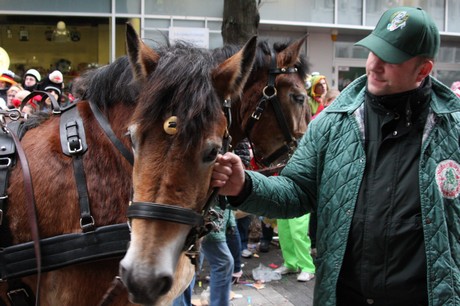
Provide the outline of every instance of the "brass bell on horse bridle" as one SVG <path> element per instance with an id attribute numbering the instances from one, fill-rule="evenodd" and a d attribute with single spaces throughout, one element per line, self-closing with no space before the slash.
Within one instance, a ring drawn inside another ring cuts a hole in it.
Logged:
<path id="1" fill-rule="evenodd" d="M 163 127 L 165 132 L 170 135 L 173 135 L 177 133 L 177 117 L 175 116 L 171 116 L 165 121 Z"/>

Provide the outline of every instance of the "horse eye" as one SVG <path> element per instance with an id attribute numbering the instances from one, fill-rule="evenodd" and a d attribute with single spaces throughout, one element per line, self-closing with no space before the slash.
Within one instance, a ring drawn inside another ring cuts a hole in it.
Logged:
<path id="1" fill-rule="evenodd" d="M 220 150 L 220 147 L 217 147 L 217 146 L 210 149 L 207 154 L 206 153 L 203 159 L 203 162 L 212 162 L 216 159 L 218 154 Z"/>
<path id="2" fill-rule="evenodd" d="M 304 104 L 305 100 L 306 100 L 306 96 L 302 94 L 294 94 L 291 96 L 293 101 L 298 104 Z"/>

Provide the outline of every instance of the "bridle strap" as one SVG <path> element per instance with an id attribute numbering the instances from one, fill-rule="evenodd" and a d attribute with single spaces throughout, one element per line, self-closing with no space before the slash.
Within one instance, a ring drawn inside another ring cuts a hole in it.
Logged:
<path id="1" fill-rule="evenodd" d="M 130 202 L 127 214 L 128 219 L 134 218 L 153 219 L 179 223 L 192 226 L 192 229 L 189 233 L 186 239 L 183 250 L 186 251 L 193 256 L 196 252 L 191 251 L 191 248 L 196 245 L 196 241 L 210 231 L 209 224 L 209 219 L 212 215 L 212 207 L 218 202 L 217 197 L 222 207 L 226 203 L 226 199 L 218 195 L 219 188 L 213 188 L 209 197 L 199 213 L 189 208 L 184 208 L 176 206 L 158 203 L 148 202 Z M 229 133 L 229 129 L 232 120 L 231 113 L 231 98 L 226 98 L 223 103 L 223 110 L 227 120 L 227 127 L 223 137 L 222 154 L 226 153 L 230 149 L 231 137 Z"/>
<path id="2" fill-rule="evenodd" d="M 117 137 L 110 126 L 106 118 L 98 106 L 93 103 L 89 102 L 90 107 L 99 125 L 105 133 L 106 135 L 112 143 L 119 151 L 128 162 L 132 165 L 134 164 L 134 157 L 131 151 L 127 149 L 121 141 Z"/>
<path id="3" fill-rule="evenodd" d="M 257 121 L 259 120 L 265 109 L 267 101 L 271 103 L 278 123 L 283 134 L 285 142 L 283 146 L 278 149 L 268 157 L 261 158 L 254 154 L 257 163 L 268 166 L 282 155 L 288 153 L 292 150 L 292 147 L 297 145 L 295 138 L 290 133 L 286 118 L 283 111 L 277 95 L 277 91 L 275 85 L 275 79 L 280 74 L 293 73 L 297 73 L 297 68 L 293 67 L 283 68 L 277 68 L 276 55 L 272 49 L 271 52 L 271 67 L 269 70 L 269 74 L 267 86 L 263 90 L 263 96 L 257 105 L 255 110 L 249 119 L 245 128 L 245 132 L 253 150 L 256 151 L 250 136 L 251 131 Z"/>
<path id="4" fill-rule="evenodd" d="M 132 202 L 128 208 L 127 214 L 128 218 L 136 218 L 149 219 L 160 220 L 184 224 L 194 226 L 203 224 L 203 216 L 196 212 L 191 209 L 157 203 L 147 202 Z"/>

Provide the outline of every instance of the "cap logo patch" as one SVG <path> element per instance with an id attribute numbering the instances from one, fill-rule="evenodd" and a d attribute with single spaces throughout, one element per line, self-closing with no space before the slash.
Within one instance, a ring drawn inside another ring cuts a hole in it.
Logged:
<path id="1" fill-rule="evenodd" d="M 406 11 L 400 11 L 393 14 L 390 19 L 390 23 L 387 26 L 387 30 L 392 31 L 393 31 L 399 28 L 403 29 L 406 25 L 406 22 L 409 17 L 409 16 Z"/>
<path id="2" fill-rule="evenodd" d="M 453 199 L 457 198 L 460 193 L 460 165 L 452 160 L 446 160 L 441 162 L 440 162 L 436 168 L 436 182 L 439 190 L 444 198 Z"/>

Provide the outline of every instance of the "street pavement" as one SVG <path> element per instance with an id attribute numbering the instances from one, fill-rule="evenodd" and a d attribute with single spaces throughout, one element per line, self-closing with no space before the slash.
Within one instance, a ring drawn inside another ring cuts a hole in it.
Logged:
<path id="1" fill-rule="evenodd" d="M 280 249 L 275 240 L 275 244 L 271 244 L 269 253 L 260 253 L 256 251 L 256 244 L 248 245 L 256 254 L 250 258 L 242 258 L 243 268 L 243 276 L 240 278 L 239 283 L 232 286 L 232 298 L 230 302 L 230 306 L 257 306 L 262 305 L 291 306 L 311 306 L 312 302 L 315 280 L 307 282 L 298 282 L 296 273 L 282 276 L 281 280 L 274 280 L 263 283 L 255 281 L 252 274 L 253 270 L 263 265 L 263 268 L 271 270 L 281 265 L 283 261 Z M 201 297 L 203 290 L 207 288 L 209 284 L 205 277 L 209 275 L 208 267 L 205 260 L 203 269 L 195 286 L 192 301 L 197 306 L 207 304 L 201 302 Z"/>

